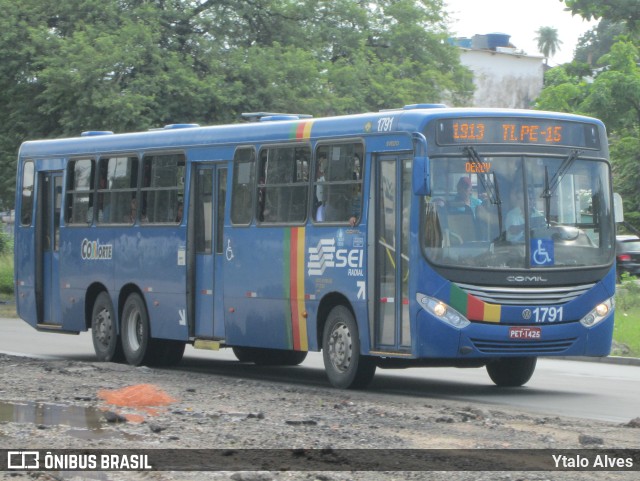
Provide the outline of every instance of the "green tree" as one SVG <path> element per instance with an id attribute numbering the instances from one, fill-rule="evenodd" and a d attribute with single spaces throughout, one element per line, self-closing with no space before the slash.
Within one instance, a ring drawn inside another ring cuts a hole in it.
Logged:
<path id="1" fill-rule="evenodd" d="M 571 113 L 578 112 L 581 104 L 588 92 L 588 86 L 580 76 L 571 74 L 568 64 L 549 69 L 545 74 L 544 87 L 535 103 L 536 108 L 542 110 L 557 111 Z"/>
<path id="2" fill-rule="evenodd" d="M 632 0 L 563 0 L 573 15 L 579 15 L 588 20 L 595 19 L 604 19 L 616 23 L 621 22 L 626 23 L 630 30 L 637 33 L 637 30 L 640 25 L 640 10 L 636 1 Z"/>
<path id="3" fill-rule="evenodd" d="M 548 59 L 556 54 L 562 42 L 558 37 L 558 30 L 552 27 L 541 27 L 536 31 L 537 35 L 535 39 L 537 43 L 538 49 L 543 55 L 545 58 L 545 63 L 548 63 Z"/>
<path id="4" fill-rule="evenodd" d="M 574 61 L 588 64 L 591 68 L 604 55 L 609 52 L 617 37 L 627 32 L 625 23 L 615 23 L 603 18 L 597 25 L 582 35 L 579 39 L 577 43 L 574 57 Z"/>
<path id="5" fill-rule="evenodd" d="M 603 120 L 611 131 L 615 131 L 640 125 L 640 69 L 637 64 L 640 59 L 638 49 L 631 41 L 620 41 L 613 45 L 611 51 L 600 59 L 599 63 L 605 66 L 604 70 L 595 78 L 589 92 L 581 106 L 582 110 Z"/>
<path id="6" fill-rule="evenodd" d="M 240 112 L 255 110 L 291 111 L 319 115 L 351 113 L 394 107 L 408 103 L 441 102 L 457 105 L 469 101 L 473 90 L 471 73 L 460 65 L 458 50 L 445 42 L 448 36 L 441 0 L 198 0 L 56 0 L 0 0 L 0 95 L 4 116 L 0 125 L 0 202 L 4 207 L 12 205 L 16 152 L 21 142 L 28 139 L 77 135 L 84 130 L 134 131 L 180 122 L 216 123 L 237 121 Z"/>
<path id="7" fill-rule="evenodd" d="M 640 226 L 640 176 L 638 173 L 638 166 L 640 163 L 640 131 L 636 128 L 634 129 L 625 129 L 618 133 L 611 135 L 610 155 L 613 160 L 613 166 L 612 166 L 615 191 L 619 193 L 623 199 L 625 220 L 636 227 Z"/>

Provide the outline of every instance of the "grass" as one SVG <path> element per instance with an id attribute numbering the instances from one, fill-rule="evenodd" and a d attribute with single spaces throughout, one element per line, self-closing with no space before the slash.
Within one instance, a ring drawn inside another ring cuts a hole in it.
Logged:
<path id="1" fill-rule="evenodd" d="M 17 317 L 15 308 L 14 287 L 13 243 L 12 236 L 4 232 L 0 232 L 0 317 Z"/>
<path id="2" fill-rule="evenodd" d="M 614 345 L 612 354 L 634 357 L 640 357 L 640 286 L 635 278 L 623 275 L 621 284 L 618 288 L 616 299 L 616 308 L 614 334 Z"/>

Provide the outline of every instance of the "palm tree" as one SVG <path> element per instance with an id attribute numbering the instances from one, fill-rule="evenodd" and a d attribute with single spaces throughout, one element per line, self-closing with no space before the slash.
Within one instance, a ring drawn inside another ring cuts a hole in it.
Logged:
<path id="1" fill-rule="evenodd" d="M 545 58 L 545 64 L 548 64 L 548 58 L 553 56 L 559 50 L 562 43 L 559 39 L 557 29 L 552 27 L 541 27 L 536 31 L 537 35 L 535 39 L 537 42 L 538 48 Z"/>

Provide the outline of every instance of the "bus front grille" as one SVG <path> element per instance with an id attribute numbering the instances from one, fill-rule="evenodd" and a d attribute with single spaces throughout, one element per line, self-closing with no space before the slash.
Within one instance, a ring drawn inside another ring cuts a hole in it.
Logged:
<path id="1" fill-rule="evenodd" d="M 549 341 L 528 341 L 524 342 L 504 341 L 487 340 L 479 339 L 470 339 L 476 349 L 481 352 L 487 354 L 497 354 L 501 355 L 512 354 L 532 353 L 541 354 L 559 354 L 566 351 L 573 345 L 577 338 L 571 338 Z"/>
<path id="2" fill-rule="evenodd" d="M 484 286 L 465 284 L 457 284 L 463 291 L 487 303 L 505 305 L 553 305 L 564 304 L 577 298 L 591 289 L 595 285 L 594 283 L 570 286 L 548 287 L 502 287 Z"/>

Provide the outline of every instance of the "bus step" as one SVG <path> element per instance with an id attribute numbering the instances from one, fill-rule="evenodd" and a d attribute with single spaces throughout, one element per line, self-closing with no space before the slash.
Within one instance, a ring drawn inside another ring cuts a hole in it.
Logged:
<path id="1" fill-rule="evenodd" d="M 62 325 L 58 324 L 46 323 L 38 323 L 35 327 L 37 331 L 46 332 L 53 332 L 63 334 L 78 335 L 79 331 L 63 329 Z"/>
<path id="2" fill-rule="evenodd" d="M 194 348 L 198 349 L 215 350 L 215 351 L 220 350 L 221 345 L 222 341 L 209 340 L 201 339 L 196 339 L 193 344 Z"/>

